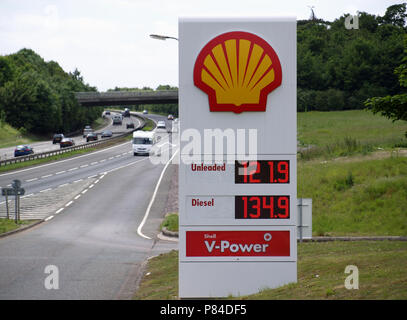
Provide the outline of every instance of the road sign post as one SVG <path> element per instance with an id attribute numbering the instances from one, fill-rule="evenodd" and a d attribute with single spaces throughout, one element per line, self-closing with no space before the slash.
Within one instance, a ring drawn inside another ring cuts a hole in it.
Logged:
<path id="1" fill-rule="evenodd" d="M 6 192 L 5 196 L 6 200 L 6 216 L 8 220 L 9 218 L 9 212 L 8 199 L 8 195 Z"/>
<path id="2" fill-rule="evenodd" d="M 252 294 L 266 287 L 272 288 L 297 281 L 297 240 L 296 117 L 296 18 L 226 19 L 184 18 L 179 21 L 180 82 L 179 99 L 181 126 L 179 185 L 179 235 L 179 297 L 184 298 L 217 297 Z"/>
<path id="3" fill-rule="evenodd" d="M 8 196 L 13 195 L 15 196 L 15 214 L 14 218 L 16 223 L 20 220 L 20 195 L 24 195 L 25 193 L 25 189 L 21 187 L 21 181 L 19 180 L 13 180 L 11 188 L 2 188 L 2 195 L 6 197 L 6 201 L 7 219 L 9 219 L 9 217 Z"/>

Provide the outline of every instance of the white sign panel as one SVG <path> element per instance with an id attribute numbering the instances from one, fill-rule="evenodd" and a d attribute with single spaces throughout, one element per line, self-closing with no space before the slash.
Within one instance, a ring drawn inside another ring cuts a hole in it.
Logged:
<path id="1" fill-rule="evenodd" d="M 296 159 L 296 18 L 276 18 L 190 19 L 184 18 L 179 20 L 179 51 L 180 67 L 179 102 L 181 125 L 181 148 L 179 182 L 180 229 L 179 296 L 183 298 L 216 297 L 254 293 L 266 287 L 277 287 L 297 280 L 296 211 L 297 196 Z"/>

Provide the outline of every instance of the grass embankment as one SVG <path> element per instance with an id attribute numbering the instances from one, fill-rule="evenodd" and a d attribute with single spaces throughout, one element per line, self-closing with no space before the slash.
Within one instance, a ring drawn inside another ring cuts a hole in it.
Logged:
<path id="1" fill-rule="evenodd" d="M 45 139 L 44 137 L 36 136 L 35 135 L 23 134 L 18 130 L 14 128 L 6 123 L 1 123 L 0 121 L 0 148 L 4 148 L 14 146 L 32 143 L 35 142 Z"/>
<path id="2" fill-rule="evenodd" d="M 407 123 L 404 121 L 399 121 L 393 122 L 386 118 L 379 115 L 374 115 L 370 112 L 362 110 L 352 110 L 350 111 L 324 112 L 314 112 L 298 113 L 297 123 L 298 129 L 298 139 L 301 146 L 312 146 L 307 150 L 302 150 L 299 154 L 299 159 L 303 159 L 308 160 L 318 158 L 328 159 L 341 156 L 347 156 L 357 154 L 365 154 L 382 149 L 390 149 L 396 147 L 407 147 L 407 139 L 403 136 L 407 129 Z"/>
<path id="3" fill-rule="evenodd" d="M 391 235 L 398 236 L 407 235 L 407 157 L 394 154 L 382 159 L 372 159 L 368 160 L 364 157 L 351 158 L 334 161 L 298 161 L 298 198 L 313 198 L 313 235 L 320 236 L 346 235 L 351 236 L 372 235 Z"/>
<path id="4" fill-rule="evenodd" d="M 389 241 L 382 241 L 376 242 L 363 241 L 355 242 L 299 243 L 298 248 L 298 283 L 288 285 L 274 289 L 261 289 L 259 293 L 243 297 L 240 299 L 407 299 L 407 246 L 407 242 Z M 150 260 L 146 273 L 133 299 L 178 299 L 178 251 L 172 251 L 169 253 L 160 255 Z M 359 290 L 349 290 L 345 288 L 344 281 L 349 274 L 344 273 L 347 265 L 354 265 L 358 267 L 359 275 Z"/>

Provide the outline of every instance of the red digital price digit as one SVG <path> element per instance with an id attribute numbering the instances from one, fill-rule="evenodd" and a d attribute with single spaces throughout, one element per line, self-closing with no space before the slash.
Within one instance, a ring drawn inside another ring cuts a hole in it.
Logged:
<path id="1" fill-rule="evenodd" d="M 260 183 L 260 180 L 258 179 L 254 179 L 254 174 L 258 174 L 260 171 L 259 163 L 257 161 L 253 161 L 251 162 L 247 162 L 243 163 L 244 171 L 244 183 Z M 248 182 L 248 178 L 249 176 L 249 180 Z"/>
<path id="2" fill-rule="evenodd" d="M 262 197 L 263 201 L 263 207 L 264 209 L 268 209 L 270 213 L 270 215 L 269 215 L 271 219 L 274 218 L 274 197 Z M 269 199 L 270 200 L 268 204 L 267 203 L 267 199 Z"/>
<path id="3" fill-rule="evenodd" d="M 277 169 L 279 173 L 284 175 L 284 178 L 278 178 L 278 181 L 282 183 L 287 183 L 289 179 L 289 167 L 288 163 L 284 161 L 285 162 L 279 162 L 277 166 Z"/>
<path id="4" fill-rule="evenodd" d="M 282 209 L 286 212 L 283 214 L 280 213 L 279 216 L 281 218 L 288 218 L 289 216 L 289 201 L 287 197 L 280 197 L 278 198 L 278 202 L 277 204 L 279 209 Z"/>

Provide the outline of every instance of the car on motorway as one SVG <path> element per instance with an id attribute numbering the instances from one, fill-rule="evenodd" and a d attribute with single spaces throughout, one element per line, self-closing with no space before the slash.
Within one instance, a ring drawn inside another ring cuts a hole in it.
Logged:
<path id="1" fill-rule="evenodd" d="M 83 137 L 85 138 L 88 134 L 93 132 L 93 129 L 89 126 L 85 126 L 84 130 L 83 131 Z"/>
<path id="2" fill-rule="evenodd" d="M 125 108 L 123 113 L 123 117 L 130 117 L 130 110 L 127 108 Z"/>
<path id="3" fill-rule="evenodd" d="M 106 110 L 105 113 L 105 115 L 110 115 L 112 113 L 108 110 Z"/>
<path id="4" fill-rule="evenodd" d="M 143 110 L 143 114 L 148 114 L 148 111 L 147 110 Z"/>
<path id="5" fill-rule="evenodd" d="M 96 133 L 92 132 L 93 133 L 89 133 L 86 137 L 86 141 L 88 142 L 90 141 L 94 141 L 98 140 L 98 137 Z"/>
<path id="6" fill-rule="evenodd" d="M 115 114 L 113 117 L 113 125 L 122 125 L 122 116 L 119 114 Z"/>
<path id="7" fill-rule="evenodd" d="M 71 138 L 65 138 L 61 140 L 60 144 L 60 148 L 62 148 L 71 147 L 75 145 L 75 143 L 73 139 Z"/>
<path id="8" fill-rule="evenodd" d="M 126 125 L 126 129 L 133 128 L 134 130 L 135 126 L 133 122 L 130 123 L 127 123 Z"/>
<path id="9" fill-rule="evenodd" d="M 157 127 L 158 129 L 163 128 L 161 129 L 166 129 L 166 125 L 164 121 L 158 121 L 157 123 Z"/>
<path id="10" fill-rule="evenodd" d="M 101 138 L 112 137 L 113 135 L 112 131 L 108 130 L 106 130 L 101 133 Z"/>
<path id="11" fill-rule="evenodd" d="M 170 114 L 169 114 L 167 118 L 169 120 L 174 120 L 174 116 Z"/>
<path id="12" fill-rule="evenodd" d="M 149 154 L 152 152 L 152 148 L 154 144 L 158 141 L 158 139 L 154 132 L 148 131 L 136 131 L 133 133 L 132 148 L 134 156 L 138 155 L 139 154 Z"/>
<path id="13" fill-rule="evenodd" d="M 23 156 L 28 155 L 34 153 L 33 148 L 27 145 L 20 145 L 16 147 L 14 151 L 14 157 Z"/>
<path id="14" fill-rule="evenodd" d="M 53 144 L 60 143 L 63 138 L 64 140 L 64 135 L 62 134 L 54 134 L 53 139 Z"/>

